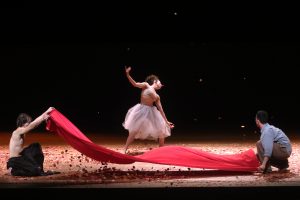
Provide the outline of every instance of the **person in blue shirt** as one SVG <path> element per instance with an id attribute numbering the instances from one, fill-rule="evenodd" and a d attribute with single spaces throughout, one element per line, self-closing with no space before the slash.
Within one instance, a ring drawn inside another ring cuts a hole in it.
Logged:
<path id="1" fill-rule="evenodd" d="M 268 112 L 261 110 L 256 113 L 256 117 L 255 119 L 257 127 L 260 129 L 261 133 L 260 140 L 256 143 L 257 151 L 257 156 L 259 159 L 261 164 L 258 169 L 259 171 L 264 173 L 272 171 L 271 165 L 279 169 L 279 171 L 286 171 L 289 166 L 288 159 L 290 157 L 292 150 L 291 143 L 289 139 L 285 133 L 280 129 L 268 123 Z"/>

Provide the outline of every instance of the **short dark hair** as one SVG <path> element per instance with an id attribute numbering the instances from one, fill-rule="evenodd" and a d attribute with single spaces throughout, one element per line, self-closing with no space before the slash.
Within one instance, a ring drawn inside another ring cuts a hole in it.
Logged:
<path id="1" fill-rule="evenodd" d="M 16 123 L 17 127 L 22 127 L 24 124 L 29 123 L 32 121 L 31 115 L 30 117 L 28 114 L 24 113 L 20 113 L 17 118 Z"/>
<path id="2" fill-rule="evenodd" d="M 268 122 L 268 117 L 269 119 L 268 114 L 266 111 L 262 110 L 258 111 L 256 114 L 256 118 L 263 124 L 264 124 Z"/>
<path id="3" fill-rule="evenodd" d="M 155 81 L 159 80 L 158 76 L 152 74 L 152 75 L 147 76 L 145 80 L 145 82 L 149 83 L 149 85 L 152 85 L 154 82 Z"/>

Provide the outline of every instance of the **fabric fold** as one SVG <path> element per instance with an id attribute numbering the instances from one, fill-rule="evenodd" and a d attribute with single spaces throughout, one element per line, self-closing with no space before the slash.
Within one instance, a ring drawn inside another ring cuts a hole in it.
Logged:
<path id="1" fill-rule="evenodd" d="M 259 165 L 259 162 L 253 150 L 251 149 L 245 151 L 237 154 L 224 155 L 216 154 L 188 147 L 178 146 L 166 146 L 154 149 L 137 156 L 132 156 L 111 150 L 94 143 L 90 140 L 71 122 L 62 114 L 57 110 L 53 110 L 50 114 L 50 116 L 47 121 L 46 129 L 57 134 L 75 149 L 85 155 L 95 160 L 102 162 L 106 162 L 120 164 L 130 164 L 136 162 L 144 162 L 158 164 L 172 165 L 196 168 L 215 169 L 229 171 L 256 171 Z"/>

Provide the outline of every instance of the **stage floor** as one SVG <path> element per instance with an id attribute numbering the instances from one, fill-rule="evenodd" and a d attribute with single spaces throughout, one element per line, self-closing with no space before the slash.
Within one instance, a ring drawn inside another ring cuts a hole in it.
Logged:
<path id="1" fill-rule="evenodd" d="M 163 188 L 170 187 L 174 188 L 205 187 L 238 187 L 295 186 L 300 187 L 300 181 L 299 171 L 300 149 L 299 140 L 296 136 L 292 138 L 293 152 L 290 158 L 290 167 L 288 172 L 280 173 L 274 167 L 272 173 L 268 174 L 264 174 L 247 172 L 231 172 L 225 171 L 183 167 L 146 163 L 120 164 L 102 163 L 91 159 L 83 155 L 64 142 L 59 136 L 49 133 L 33 133 L 26 136 L 26 145 L 37 141 L 41 143 L 45 157 L 44 167 L 45 171 L 52 170 L 60 172 L 59 174 L 41 177 L 13 177 L 7 174 L 6 167 L 6 162 L 8 158 L 8 145 L 10 133 L 1 133 L 0 148 L 0 187 L 3 188 L 69 188 Z M 255 143 L 259 136 L 250 137 L 237 135 L 233 136 L 225 135 L 202 134 L 198 134 L 174 135 L 166 140 L 166 145 L 173 145 L 186 146 L 218 154 L 232 154 L 251 149 L 255 149 Z M 126 134 L 98 134 L 87 134 L 91 140 L 97 144 L 116 151 L 123 152 L 123 147 L 126 140 Z M 134 155 L 141 154 L 154 148 L 158 148 L 158 144 L 154 141 L 142 141 L 136 140 L 129 148 L 130 154 Z"/>

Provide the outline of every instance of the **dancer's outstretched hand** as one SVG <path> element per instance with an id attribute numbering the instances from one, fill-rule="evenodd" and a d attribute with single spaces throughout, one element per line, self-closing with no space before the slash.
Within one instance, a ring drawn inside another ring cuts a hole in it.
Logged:
<path id="1" fill-rule="evenodd" d="M 131 67 L 130 66 L 128 67 L 125 66 L 125 70 L 126 74 L 129 74 L 130 70 L 131 72 Z"/>
<path id="2" fill-rule="evenodd" d="M 175 126 L 172 122 L 168 122 L 168 124 L 171 129 L 175 127 Z"/>

